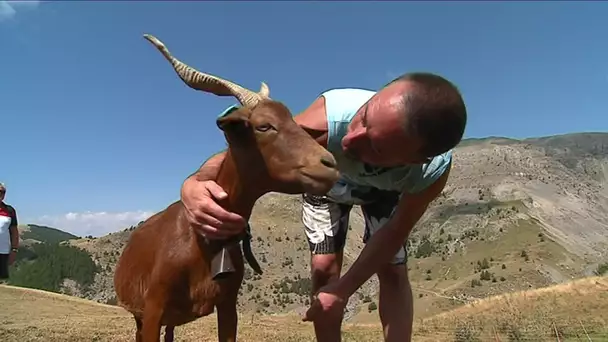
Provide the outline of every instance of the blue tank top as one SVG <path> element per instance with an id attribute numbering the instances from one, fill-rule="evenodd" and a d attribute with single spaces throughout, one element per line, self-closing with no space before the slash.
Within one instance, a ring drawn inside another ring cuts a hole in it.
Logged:
<path id="1" fill-rule="evenodd" d="M 416 193 L 425 189 L 437 180 L 451 164 L 452 150 L 435 157 L 428 163 L 420 165 L 411 165 L 389 168 L 375 167 L 353 159 L 346 157 L 342 149 L 341 141 L 347 132 L 347 128 L 356 113 L 376 92 L 364 89 L 348 88 L 330 89 L 321 94 L 325 99 L 326 116 L 328 125 L 328 149 L 335 157 L 342 177 L 327 195 L 338 202 L 357 203 L 365 202 L 366 198 L 365 194 L 375 189 L 403 193 Z"/>
<path id="2" fill-rule="evenodd" d="M 361 204 L 374 200 L 367 195 L 378 190 L 400 193 L 416 193 L 425 189 L 436 181 L 446 170 L 451 164 L 452 150 L 435 157 L 428 163 L 420 165 L 410 165 L 390 168 L 376 167 L 346 157 L 341 146 L 341 140 L 346 134 L 348 125 L 360 107 L 364 105 L 376 92 L 364 89 L 350 88 L 340 88 L 328 90 L 320 95 L 325 98 L 326 116 L 328 127 L 328 135 L 327 148 L 335 157 L 341 176 L 339 180 L 327 194 L 332 200 L 343 203 L 356 204 Z M 237 107 L 231 106 L 223 112 L 220 116 L 227 114 Z"/>

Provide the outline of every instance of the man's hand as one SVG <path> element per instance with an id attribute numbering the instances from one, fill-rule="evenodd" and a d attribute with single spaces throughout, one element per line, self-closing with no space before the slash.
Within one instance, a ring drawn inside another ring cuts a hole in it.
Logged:
<path id="1" fill-rule="evenodd" d="M 9 255 L 9 259 L 8 262 L 9 266 L 13 264 L 15 262 L 16 258 L 16 253 L 15 251 L 11 251 Z"/>
<path id="2" fill-rule="evenodd" d="M 338 282 L 333 282 L 321 288 L 314 297 L 310 307 L 305 314 L 302 320 L 305 321 L 332 320 L 341 320 L 344 313 L 344 310 L 348 301 L 348 298 L 339 293 L 335 284 Z"/>
<path id="3" fill-rule="evenodd" d="M 186 215 L 188 220 L 201 234 L 210 239 L 222 239 L 231 237 L 241 232 L 245 229 L 246 225 L 244 218 L 237 214 L 228 211 L 221 207 L 216 201 L 225 199 L 228 195 L 215 181 L 199 181 L 195 179 L 188 179 L 184 184 L 182 188 L 182 201 L 186 210 Z"/>

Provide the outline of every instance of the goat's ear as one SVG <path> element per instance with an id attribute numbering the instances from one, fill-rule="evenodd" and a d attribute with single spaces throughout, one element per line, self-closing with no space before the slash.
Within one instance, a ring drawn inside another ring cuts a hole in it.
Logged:
<path id="1" fill-rule="evenodd" d="M 237 135 L 241 135 L 247 132 L 249 128 L 249 119 L 250 111 L 245 108 L 239 108 L 236 106 L 231 106 L 221 114 L 216 121 L 217 126 L 223 131 L 230 134 L 232 133 Z"/>
<path id="2" fill-rule="evenodd" d="M 244 132 L 248 129 L 249 125 L 249 121 L 246 117 L 237 115 L 229 115 L 224 117 L 218 118 L 216 122 L 218 127 L 223 131 L 229 133 L 239 133 Z"/>

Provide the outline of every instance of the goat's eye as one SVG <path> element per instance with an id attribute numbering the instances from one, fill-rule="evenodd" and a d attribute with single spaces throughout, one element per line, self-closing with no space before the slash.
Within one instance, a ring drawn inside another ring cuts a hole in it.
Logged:
<path id="1" fill-rule="evenodd" d="M 264 124 L 256 126 L 256 130 L 261 132 L 265 132 L 273 128 L 270 124 Z"/>

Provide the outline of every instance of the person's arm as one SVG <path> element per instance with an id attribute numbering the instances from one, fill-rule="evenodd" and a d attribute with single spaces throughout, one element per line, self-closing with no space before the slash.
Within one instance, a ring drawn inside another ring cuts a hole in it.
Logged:
<path id="1" fill-rule="evenodd" d="M 429 187 L 420 193 L 412 195 L 404 194 L 400 200 L 393 216 L 385 226 L 372 235 L 356 261 L 344 275 L 338 280 L 337 287 L 338 295 L 343 298 L 348 298 L 374 274 L 378 272 L 383 265 L 387 264 L 402 246 L 416 224 L 425 212 L 428 206 L 441 192 L 444 188 L 449 175 L 449 169 Z"/>
<path id="2" fill-rule="evenodd" d="M 222 163 L 226 155 L 226 150 L 221 152 L 217 153 L 208 159 L 201 165 L 199 169 L 186 178 L 182 184 L 180 194 L 183 200 L 184 195 L 184 191 L 191 186 L 196 184 L 197 182 L 201 182 L 209 180 L 213 180 L 216 178 Z"/>
<path id="3" fill-rule="evenodd" d="M 212 156 L 204 162 L 198 170 L 189 177 L 193 177 L 200 181 L 210 180 L 215 179 L 219 171 L 220 167 L 224 160 L 226 155 L 226 150 L 219 152 Z"/>
<path id="4" fill-rule="evenodd" d="M 13 249 L 16 253 L 16 250 L 19 246 L 19 242 L 18 223 L 16 211 L 13 207 L 10 208 L 11 212 L 11 223 L 9 228 L 9 232 L 11 243 L 11 248 L 13 252 Z"/>

